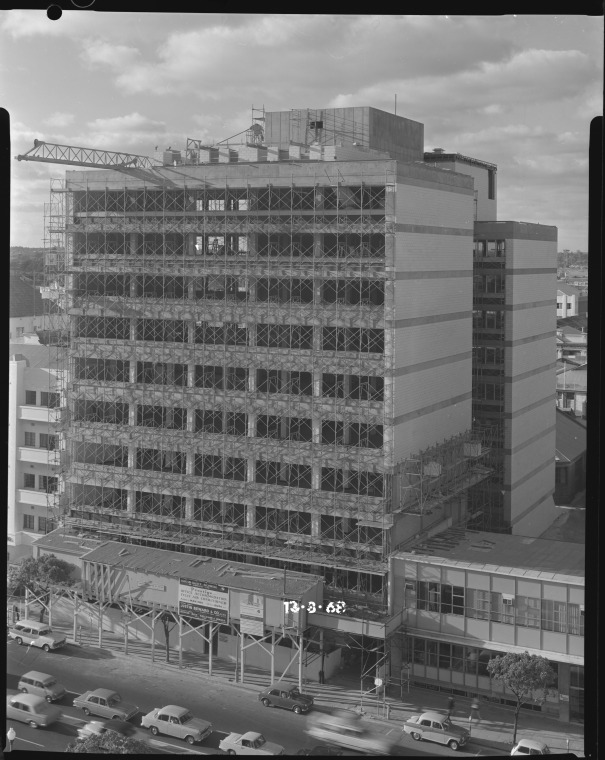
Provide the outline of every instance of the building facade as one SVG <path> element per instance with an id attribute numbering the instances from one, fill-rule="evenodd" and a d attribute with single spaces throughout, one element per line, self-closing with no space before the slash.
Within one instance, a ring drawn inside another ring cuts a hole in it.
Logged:
<path id="1" fill-rule="evenodd" d="M 38 343 L 36 332 L 43 329 L 45 325 L 44 306 L 39 289 L 26 279 L 19 276 L 11 276 L 9 282 L 9 341 L 16 343 Z"/>
<path id="2" fill-rule="evenodd" d="M 579 301 L 580 295 L 578 290 L 572 286 L 565 284 L 557 283 L 556 314 L 557 318 L 564 318 L 572 316 L 577 316 L 579 313 Z"/>
<path id="3" fill-rule="evenodd" d="M 57 366 L 50 366 L 48 347 L 38 345 L 12 344 L 9 350 L 9 445 L 7 509 L 8 524 L 7 533 L 9 557 L 12 562 L 19 556 L 31 555 L 31 542 L 42 534 L 52 531 L 55 526 L 54 494 L 58 490 L 61 462 L 56 424 L 59 412 L 60 398 L 58 391 Z"/>
<path id="4" fill-rule="evenodd" d="M 405 639 L 402 673 L 415 685 L 463 696 L 482 695 L 491 701 L 515 705 L 515 696 L 489 677 L 486 666 L 490 658 L 509 652 L 528 652 L 546 657 L 557 674 L 557 682 L 543 704 L 524 704 L 524 709 L 546 712 L 564 721 L 583 721 L 584 609 L 584 545 L 500 534 L 450 529 L 431 539 L 413 544 L 410 551 L 398 552 L 393 556 L 395 597 L 404 600 Z"/>
<path id="5" fill-rule="evenodd" d="M 332 642 L 387 654 L 389 642 L 401 643 L 403 603 L 394 593 L 392 556 L 416 540 L 467 522 L 491 530 L 537 536 L 554 520 L 554 314 L 556 229 L 496 220 L 496 166 L 457 154 L 423 153 L 423 125 L 373 109 L 348 108 L 267 113 L 251 127 L 245 144 L 209 146 L 190 140 L 186 152 L 166 151 L 153 171 L 68 171 L 65 182 L 51 186 L 47 274 L 50 336 L 55 336 L 64 414 L 61 418 L 65 476 L 54 497 L 55 514 L 69 533 L 322 576 L 326 598 L 346 601 L 348 611 L 339 618 L 321 613 L 307 616 L 309 625 L 330 634 Z"/>

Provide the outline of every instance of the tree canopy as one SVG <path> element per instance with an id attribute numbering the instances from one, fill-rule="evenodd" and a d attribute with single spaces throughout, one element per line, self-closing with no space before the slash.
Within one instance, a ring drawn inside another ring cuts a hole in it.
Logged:
<path id="1" fill-rule="evenodd" d="M 533 701 L 540 704 L 544 702 L 549 689 L 556 681 L 556 675 L 547 659 L 539 655 L 531 655 L 526 651 L 522 653 L 515 653 L 509 652 L 491 659 L 487 662 L 487 669 L 490 675 L 494 680 L 502 682 L 509 691 L 513 693 L 517 700 L 514 716 L 514 723 L 513 744 L 516 740 L 518 717 L 522 704 L 529 701 Z"/>
<path id="2" fill-rule="evenodd" d="M 93 735 L 84 739 L 79 738 L 67 746 L 65 752 L 70 753 L 115 754 L 156 754 L 156 750 L 146 743 L 131 737 L 125 737 L 113 731 L 107 731 L 100 735 Z"/>
<path id="3" fill-rule="evenodd" d="M 55 585 L 71 586 L 74 582 L 73 577 L 76 566 L 51 554 L 45 554 L 37 558 L 29 557 L 23 560 L 20 564 L 10 566 L 7 578 L 7 588 L 10 594 L 21 588 L 29 589 L 45 603 L 48 603 L 50 596 L 50 586 Z M 42 605 L 39 621 L 43 621 L 45 609 Z"/>

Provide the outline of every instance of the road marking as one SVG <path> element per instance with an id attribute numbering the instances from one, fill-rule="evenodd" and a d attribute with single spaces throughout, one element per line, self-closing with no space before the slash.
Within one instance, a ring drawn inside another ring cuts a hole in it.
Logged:
<path id="1" fill-rule="evenodd" d="M 30 740 L 25 739 L 17 736 L 14 741 L 20 741 L 30 743 L 40 747 L 44 747 L 46 745 L 40 744 L 39 744 Z"/>

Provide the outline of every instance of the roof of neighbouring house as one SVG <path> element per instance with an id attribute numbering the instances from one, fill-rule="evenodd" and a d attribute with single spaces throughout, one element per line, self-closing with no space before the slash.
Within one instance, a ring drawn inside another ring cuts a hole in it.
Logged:
<path id="1" fill-rule="evenodd" d="M 17 361 L 25 359 L 29 368 L 48 369 L 55 369 L 59 367 L 57 356 L 57 352 L 48 346 L 39 344 L 11 343 L 9 346 L 9 360 Z"/>
<path id="2" fill-rule="evenodd" d="M 556 460 L 562 462 L 572 462 L 579 458 L 587 449 L 586 426 L 578 422 L 573 414 L 569 414 L 558 409 L 556 411 Z"/>
<path id="3" fill-rule="evenodd" d="M 557 328 L 566 330 L 565 328 L 570 328 L 579 332 L 583 332 L 587 333 L 588 329 L 588 320 L 586 316 L 576 315 L 557 319 Z"/>
<path id="4" fill-rule="evenodd" d="M 13 275 L 9 280 L 9 318 L 17 318 L 39 316 L 44 315 L 44 304 L 40 294 L 39 288 L 35 287 L 27 280 Z"/>
<path id="5" fill-rule="evenodd" d="M 557 282 L 557 291 L 571 296 L 575 296 L 579 297 L 579 291 L 574 286 L 563 283 Z"/>

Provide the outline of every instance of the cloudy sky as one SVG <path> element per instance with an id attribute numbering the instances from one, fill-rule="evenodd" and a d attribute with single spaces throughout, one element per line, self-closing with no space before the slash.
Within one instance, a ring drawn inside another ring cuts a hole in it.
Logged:
<path id="1" fill-rule="evenodd" d="M 557 225 L 560 248 L 587 250 L 588 137 L 590 120 L 603 111 L 603 18 L 584 16 L 400 16 L 181 14 L 126 14 L 68 11 L 57 21 L 48 20 L 44 11 L 0 11 L 0 104 L 11 113 L 12 156 L 30 150 L 34 139 L 152 155 L 156 145 L 184 148 L 187 137 L 218 141 L 245 129 L 251 122 L 251 106 L 280 110 L 358 105 L 393 111 L 396 93 L 398 114 L 425 124 L 425 150 L 439 147 L 498 164 L 498 218 Z M 12 161 L 12 245 L 41 246 L 43 238 L 43 204 L 49 200 L 49 179 L 62 176 L 62 166 Z"/>

